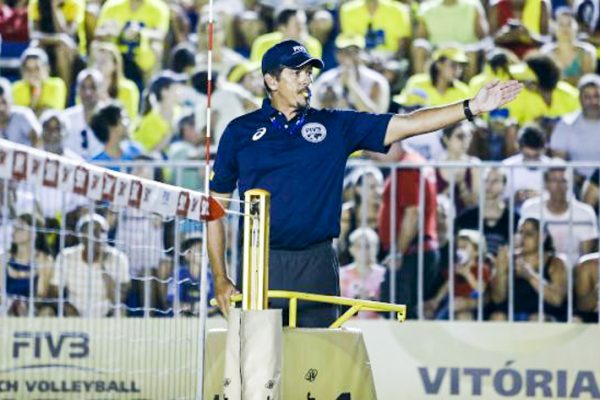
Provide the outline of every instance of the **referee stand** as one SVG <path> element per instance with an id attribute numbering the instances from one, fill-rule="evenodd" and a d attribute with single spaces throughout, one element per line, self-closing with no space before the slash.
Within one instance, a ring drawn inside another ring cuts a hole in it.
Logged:
<path id="1" fill-rule="evenodd" d="M 330 399 L 354 399 L 369 400 L 377 398 L 371 366 L 362 334 L 359 330 L 343 328 L 343 324 L 359 311 L 394 312 L 401 323 L 406 318 L 406 306 L 371 301 L 287 291 L 268 291 L 269 243 L 269 219 L 270 193 L 261 189 L 252 189 L 245 193 L 243 265 L 243 293 L 232 296 L 232 303 L 241 303 L 242 308 L 230 308 L 227 330 L 211 330 L 207 336 L 204 373 L 203 399 L 252 400 L 269 400 L 299 398 Z M 348 310 L 328 328 L 296 328 L 298 301 L 309 301 L 347 306 Z M 268 309 L 268 301 L 275 298 L 287 299 L 289 303 L 289 327 L 282 328 L 282 309 Z"/>

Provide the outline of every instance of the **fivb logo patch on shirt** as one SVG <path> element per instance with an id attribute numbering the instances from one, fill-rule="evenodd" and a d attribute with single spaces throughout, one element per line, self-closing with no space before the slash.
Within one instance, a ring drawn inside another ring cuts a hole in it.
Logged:
<path id="1" fill-rule="evenodd" d="M 308 123 L 303 126 L 301 132 L 304 139 L 312 143 L 318 143 L 322 141 L 326 138 L 327 132 L 325 126 L 319 123 L 313 123 Z"/>

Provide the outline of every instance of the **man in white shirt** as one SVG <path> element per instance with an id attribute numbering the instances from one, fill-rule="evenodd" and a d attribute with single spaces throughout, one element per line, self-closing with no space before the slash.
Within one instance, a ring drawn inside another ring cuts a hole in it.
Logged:
<path id="1" fill-rule="evenodd" d="M 525 166 L 529 163 L 535 163 L 550 164 L 552 159 L 544 154 L 546 145 L 544 132 L 537 125 L 525 125 L 519 132 L 519 144 L 520 152 L 503 160 L 503 164 L 511 167 L 504 170 L 507 177 L 507 182 L 505 189 L 504 196 L 508 198 L 514 195 L 515 199 L 515 207 L 518 211 L 522 205 L 527 199 L 538 197 L 543 191 L 543 170 L 537 167 Z M 513 166 L 522 166 L 520 167 L 512 167 Z"/>
<path id="2" fill-rule="evenodd" d="M 108 226 L 107 220 L 97 214 L 86 214 L 78 221 L 76 231 L 80 238 L 80 245 L 66 248 L 56 258 L 55 267 L 51 282 L 54 294 L 60 293 L 60 288 L 64 287 L 68 293 L 67 299 L 70 305 L 67 309 L 67 315 L 75 314 L 84 317 L 102 317 L 114 315 L 120 312 L 124 315 L 126 311 L 122 307 L 130 283 L 129 272 L 129 263 L 126 255 L 113 247 L 109 246 L 107 242 Z"/>
<path id="3" fill-rule="evenodd" d="M 554 155 L 561 158 L 573 161 L 590 162 L 600 162 L 600 156 L 600 122 L 600 76 L 593 74 L 585 74 L 578 83 L 581 110 L 563 117 L 555 127 L 550 142 L 550 147 Z M 577 168 L 576 172 L 588 179 L 593 172 L 593 168 Z"/>
<path id="4" fill-rule="evenodd" d="M 336 95 L 338 100 L 347 104 L 339 103 L 334 106 L 341 108 L 349 108 L 361 111 L 376 113 L 384 113 L 388 111 L 390 96 L 389 83 L 382 74 L 364 65 L 361 59 L 361 53 L 365 47 L 365 38 L 357 35 L 341 35 L 336 38 L 336 57 L 340 66 L 329 70 L 320 75 L 314 84 L 313 91 L 316 95 L 311 104 L 316 108 L 321 108 L 323 99 L 328 96 L 328 91 Z"/>
<path id="5" fill-rule="evenodd" d="M 545 187 L 548 193 L 548 197 L 538 197 L 530 199 L 523 204 L 521 211 L 521 220 L 530 217 L 535 217 L 546 223 L 558 252 L 566 254 L 572 266 L 576 265 L 578 258 L 593 251 L 598 239 L 598 224 L 596 216 L 592 207 L 579 201 L 568 193 L 568 181 L 565 167 L 551 167 L 545 174 Z M 540 207 L 543 201 L 544 207 Z"/>
<path id="6" fill-rule="evenodd" d="M 63 116 L 67 125 L 67 133 L 64 143 L 65 148 L 73 151 L 88 160 L 103 150 L 103 145 L 89 126 L 94 111 L 99 102 L 107 98 L 105 85 L 103 76 L 98 70 L 89 68 L 80 72 L 77 77 L 77 92 L 80 103 L 68 108 L 64 111 Z"/>
<path id="7" fill-rule="evenodd" d="M 26 107 L 16 106 L 12 104 L 12 90 L 8 81 L 4 78 L 0 78 L 0 137 L 16 143 L 32 146 L 36 145 L 41 133 L 41 127 L 35 115 L 32 110 Z"/>

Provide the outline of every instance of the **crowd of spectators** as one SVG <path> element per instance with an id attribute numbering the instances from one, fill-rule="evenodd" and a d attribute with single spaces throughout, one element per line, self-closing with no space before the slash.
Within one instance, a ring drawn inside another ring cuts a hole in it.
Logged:
<path id="1" fill-rule="evenodd" d="M 513 275 L 515 319 L 536 319 L 538 290 L 542 288 L 546 320 L 565 320 L 568 281 L 573 283 L 575 318 L 586 321 L 598 320 L 598 206 L 599 168 L 569 168 L 559 160 L 600 163 L 600 12 L 599 0 L 396 0 L 302 1 L 222 0 L 215 2 L 212 53 L 212 115 L 206 116 L 207 97 L 209 16 L 205 0 L 0 0 L 0 137 L 76 159 L 102 163 L 135 160 L 163 162 L 164 168 L 141 167 L 127 172 L 201 191 L 204 178 L 201 167 L 169 167 L 169 163 L 203 160 L 207 127 L 213 131 L 209 147 L 214 153 L 227 122 L 259 107 L 266 94 L 259 69 L 262 55 L 272 45 L 284 39 L 298 39 L 312 55 L 324 58 L 326 68 L 315 76 L 311 102 L 314 107 L 346 108 L 364 112 L 401 112 L 463 100 L 494 79 L 522 81 L 526 87 L 514 102 L 481 118 L 393 145 L 388 154 L 355 153 L 354 158 L 397 163 L 396 172 L 373 165 L 349 169 L 345 184 L 340 236 L 336 245 L 343 266 L 340 273 L 343 295 L 406 303 L 411 317 L 418 315 L 418 264 L 423 262 L 424 315 L 429 318 L 449 318 L 448 295 L 453 293 L 455 318 L 475 319 L 479 302 L 483 300 L 485 319 L 507 318 L 508 278 Z M 89 203 L 73 194 L 61 197 L 50 190 L 6 183 L 2 189 L 10 224 L 1 227 L 0 244 L 10 262 L 4 268 L 12 315 L 28 314 L 27 296 L 54 298 L 58 289 L 68 291 L 65 314 L 106 315 L 126 310 L 113 305 L 126 301 L 131 315 L 144 307 L 165 312 L 176 298 L 192 314 L 197 312 L 200 235 L 198 226 L 174 226 L 150 215 L 127 211 L 115 213 L 103 204 L 99 214 L 88 214 Z M 38 240 L 26 232 L 42 225 L 51 230 L 67 226 L 72 234 L 63 237 L 49 232 Z M 402 163 L 427 163 L 448 164 L 437 168 L 402 168 Z M 56 314 L 56 303 L 36 304 L 38 313 Z M 67 267 L 59 277 L 51 267 L 59 261 Z M 25 251 L 25 241 L 35 241 L 35 254 Z M 487 160 L 501 162 L 502 168 L 484 167 Z M 88 294 L 96 300 L 92 306 L 80 302 Z M 93 245 L 94 239 L 112 244 L 100 249 Z M 92 277 L 82 282 L 84 269 L 92 270 Z M 512 241 L 515 252 L 507 253 Z"/>

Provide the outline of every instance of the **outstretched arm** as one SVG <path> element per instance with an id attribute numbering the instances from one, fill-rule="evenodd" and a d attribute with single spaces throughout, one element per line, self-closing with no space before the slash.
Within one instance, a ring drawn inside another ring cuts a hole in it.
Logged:
<path id="1" fill-rule="evenodd" d="M 433 107 L 421 109 L 408 114 L 397 114 L 391 119 L 386 132 L 385 139 L 385 145 L 416 135 L 432 132 L 465 119 L 463 107 L 463 101 L 439 107 Z M 523 87 L 521 83 L 514 81 L 500 82 L 496 80 L 484 86 L 469 103 L 470 109 L 474 115 L 479 115 L 494 110 L 511 101 L 516 97 Z"/>

